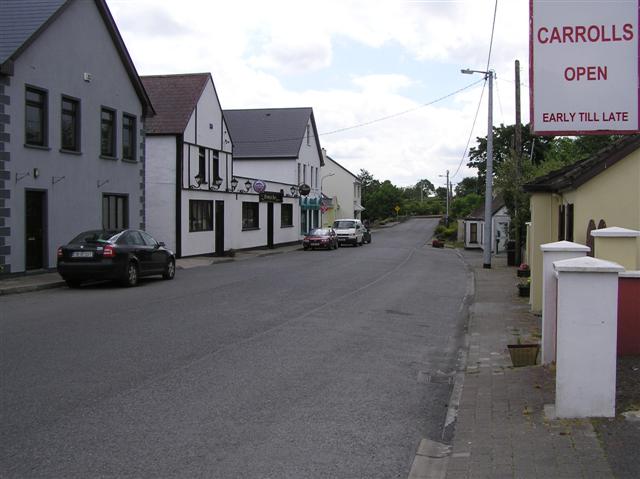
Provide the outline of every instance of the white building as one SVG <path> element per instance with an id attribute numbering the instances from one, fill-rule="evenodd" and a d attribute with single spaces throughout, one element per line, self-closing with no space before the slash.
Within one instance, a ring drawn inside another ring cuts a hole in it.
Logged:
<path id="1" fill-rule="evenodd" d="M 323 215 L 323 225 L 327 225 L 332 224 L 334 220 L 345 218 L 360 218 L 364 208 L 361 203 L 362 201 L 362 191 L 361 184 L 356 175 L 352 173 L 329 156 L 326 155 L 324 165 L 321 170 L 321 181 L 322 193 L 331 201 L 327 201 L 327 208 Z"/>
<path id="2" fill-rule="evenodd" d="M 492 229 L 491 227 L 492 243 L 491 248 L 493 253 L 500 253 L 506 251 L 508 236 L 510 219 L 504 202 L 501 197 L 495 197 L 492 202 Z M 484 228 L 484 205 L 483 205 L 463 219 L 464 242 L 465 248 L 473 249 L 475 248 L 484 249 L 484 242 L 483 238 Z"/>
<path id="3" fill-rule="evenodd" d="M 262 217 L 267 217 L 267 227 L 273 230 L 274 244 L 284 244 L 297 241 L 309 230 L 320 225 L 321 194 L 320 189 L 320 169 L 324 162 L 312 108 L 284 108 L 272 109 L 225 110 L 224 114 L 234 141 L 233 158 L 233 171 L 237 178 L 264 183 L 267 191 L 282 193 L 282 203 L 262 202 L 258 196 L 243 198 L 243 211 L 251 207 Z M 300 194 L 308 185 L 309 195 Z"/>
<path id="4" fill-rule="evenodd" d="M 233 208 L 234 196 L 226 192 L 231 189 L 232 169 L 232 145 L 212 78 L 209 73 L 194 74 L 151 76 L 142 77 L 143 83 L 156 109 L 156 116 L 146 124 L 146 135 L 147 165 L 145 182 L 147 197 L 147 229 L 152 235 L 175 251 L 178 257 L 213 253 L 220 254 L 230 247 L 224 231 L 233 227 Z"/>

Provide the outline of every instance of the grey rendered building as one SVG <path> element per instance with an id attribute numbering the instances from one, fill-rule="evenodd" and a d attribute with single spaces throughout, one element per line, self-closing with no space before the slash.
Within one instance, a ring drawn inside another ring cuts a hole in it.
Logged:
<path id="1" fill-rule="evenodd" d="M 112 17 L 104 0 L 1 0 L 0 8 L 0 275 L 55 267 L 57 247 L 81 231 L 94 228 L 144 227 L 144 117 L 154 112 Z"/>

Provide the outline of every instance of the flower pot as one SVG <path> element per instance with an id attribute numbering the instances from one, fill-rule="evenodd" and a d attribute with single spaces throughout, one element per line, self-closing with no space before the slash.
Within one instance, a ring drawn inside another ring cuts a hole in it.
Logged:
<path id="1" fill-rule="evenodd" d="M 514 367 L 532 366 L 536 364 L 540 346 L 539 344 L 515 344 L 513 345 L 508 345 L 508 348 L 512 363 Z"/>
<path id="2" fill-rule="evenodd" d="M 432 247 L 439 248 L 444 248 L 444 241 L 436 239 L 433 239 L 432 242 Z"/>
<path id="3" fill-rule="evenodd" d="M 520 297 L 529 297 L 530 295 L 530 285 L 528 284 L 518 284 L 518 293 Z"/>
<path id="4" fill-rule="evenodd" d="M 517 277 L 530 277 L 530 270 L 528 269 L 518 269 L 517 272 Z"/>

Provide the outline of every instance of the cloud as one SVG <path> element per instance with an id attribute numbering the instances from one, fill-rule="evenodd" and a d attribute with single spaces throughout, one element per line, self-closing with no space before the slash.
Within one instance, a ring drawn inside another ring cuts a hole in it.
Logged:
<path id="1" fill-rule="evenodd" d="M 425 1 L 389 0 L 328 0 L 302 3 L 291 0 L 216 2 L 197 0 L 107 0 L 133 59 L 141 75 L 211 71 L 223 108 L 247 108 L 313 106 L 319 130 L 325 133 L 361 124 L 366 126 L 320 137 L 330 156 L 355 173 L 365 168 L 379 179 L 389 179 L 397 185 L 411 185 L 425 177 L 437 185 L 445 184 L 441 176 L 448 168 L 452 174 L 463 162 L 455 181 L 476 173 L 467 169 L 462 157 L 468 138 L 487 135 L 487 91 L 480 106 L 481 84 L 427 108 L 422 105 L 482 78 L 459 75 L 460 68 L 484 69 L 486 65 L 495 0 Z M 519 58 L 523 67 L 522 80 L 526 83 L 528 43 L 528 1 L 499 2 L 491 64 L 498 76 L 494 90 L 494 124 L 514 122 L 514 59 Z M 336 70 L 335 60 L 344 44 L 354 44 L 367 53 L 365 70 Z M 375 53 L 392 45 L 402 61 L 391 63 L 389 57 L 377 58 Z M 528 119 L 528 89 L 522 88 L 523 122 Z M 474 131 L 471 126 L 479 105 L 479 113 Z M 390 116 L 386 121 L 371 121 Z"/>

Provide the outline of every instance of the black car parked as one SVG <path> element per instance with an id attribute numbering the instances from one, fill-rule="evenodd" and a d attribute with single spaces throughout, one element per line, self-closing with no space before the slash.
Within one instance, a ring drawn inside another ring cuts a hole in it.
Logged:
<path id="1" fill-rule="evenodd" d="M 161 275 L 165 279 L 173 279 L 175 272 L 175 254 L 143 230 L 92 230 L 81 233 L 65 245 L 58 248 L 57 255 L 57 271 L 70 287 L 78 287 L 84 280 L 116 280 L 127 286 L 135 286 L 140 276 Z"/>

